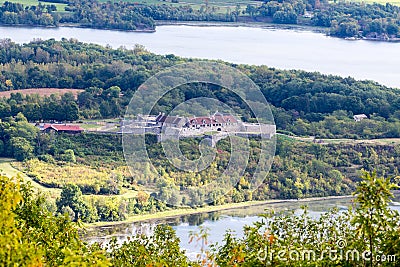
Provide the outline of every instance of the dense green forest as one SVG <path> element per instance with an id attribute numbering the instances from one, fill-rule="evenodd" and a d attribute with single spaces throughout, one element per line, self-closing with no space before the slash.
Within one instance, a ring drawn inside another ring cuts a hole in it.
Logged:
<path id="1" fill-rule="evenodd" d="M 23 96 L 17 93 L 6 99 L 0 100 L 0 118 L 15 116 L 21 111 L 31 122 L 43 120 L 72 121 L 80 119 L 89 119 L 112 118 L 123 116 L 126 107 L 137 88 L 149 77 L 161 69 L 188 61 L 172 55 L 162 56 L 152 54 L 139 45 L 131 51 L 124 48 L 116 49 L 65 39 L 61 41 L 50 40 L 32 42 L 21 46 L 4 39 L 0 44 L 0 61 L 2 68 L 0 75 L 0 90 L 7 90 L 31 88 L 76 88 L 85 89 L 76 100 L 69 94 L 65 94 L 62 98 L 54 97 Z M 359 81 L 349 78 L 299 71 L 284 71 L 262 66 L 231 65 L 250 77 L 259 87 L 270 104 L 279 130 L 291 132 L 300 135 L 308 135 L 331 138 L 376 138 L 400 136 L 400 90 L 383 86 L 371 81 Z M 161 100 L 154 110 L 155 115 L 160 111 L 168 112 L 176 105 L 194 97 L 207 96 L 214 97 L 231 106 L 245 120 L 249 118 L 237 96 L 227 93 L 217 86 L 198 83 L 183 86 L 172 91 Z M 365 113 L 370 118 L 357 123 L 352 119 L 353 115 Z"/>
<path id="2" fill-rule="evenodd" d="M 399 29 L 400 21 L 397 15 L 400 11 L 400 7 L 387 3 L 386 5 L 357 3 L 335 2 L 308 0 L 259 1 L 259 4 L 250 4 L 245 7 L 239 4 L 234 8 L 228 8 L 225 13 L 211 4 L 205 4 L 198 7 L 189 5 L 155 4 L 140 4 L 127 1 L 115 2 L 104 2 L 80 0 L 62 1 L 67 4 L 65 12 L 58 12 L 53 4 L 33 6 L 24 6 L 20 4 L 6 1 L 0 9 L 0 23 L 8 25 L 19 25 L 17 24 L 48 26 L 56 26 L 60 24 L 73 24 L 85 27 L 108 29 L 129 30 L 154 30 L 156 21 L 162 20 L 171 21 L 220 21 L 224 22 L 249 21 L 256 21 L 271 22 L 281 24 L 295 24 L 325 27 L 329 28 L 330 35 L 341 37 L 364 37 L 372 39 L 386 40 L 399 37 Z"/>
<path id="3" fill-rule="evenodd" d="M 17 25 L 22 24 L 31 25 L 54 26 L 58 25 L 59 19 L 60 17 L 53 12 L 56 11 L 56 6 L 51 4 L 47 5 L 40 4 L 36 6 L 28 6 L 26 7 L 19 3 L 14 3 L 6 1 L 2 5 L 0 9 L 0 20 L 1 24 L 12 25 Z"/>
<path id="4" fill-rule="evenodd" d="M 158 226 L 152 235 L 137 234 L 118 246 L 116 239 L 104 246 L 97 244 L 88 245 L 81 240 L 78 233 L 78 224 L 71 222 L 68 216 L 56 216 L 46 208 L 44 196 L 34 192 L 31 186 L 18 179 L 11 179 L 0 175 L 0 265 L 5 266 L 178 266 L 287 266 L 288 262 L 293 266 L 313 266 L 317 265 L 330 266 L 397 266 L 400 256 L 399 213 L 387 207 L 394 195 L 389 191 L 398 187 L 387 179 L 378 177 L 373 173 L 364 173 L 356 190 L 354 208 L 344 212 L 333 210 L 318 218 L 311 217 L 306 210 L 300 215 L 289 213 L 276 214 L 269 212 L 262 216 L 266 218 L 244 229 L 244 237 L 238 238 L 232 232 L 227 232 L 222 243 L 213 245 L 210 250 L 202 249 L 196 260 L 189 260 L 185 253 L 179 246 L 179 239 L 172 228 L 168 226 Z M 199 233 L 193 233 L 192 242 L 207 243 L 207 232 L 203 230 Z"/>
<path id="5" fill-rule="evenodd" d="M 400 21 L 398 15 L 400 9 L 398 6 L 388 3 L 384 5 L 376 3 L 371 4 L 348 2 L 339 2 L 317 1 L 311 0 L 307 1 L 301 0 L 299 1 L 293 0 L 287 1 L 266 1 L 260 6 L 249 5 L 244 12 L 255 19 L 259 19 L 266 18 L 275 23 L 294 24 L 303 24 L 324 27 L 328 27 L 331 35 L 342 37 L 364 37 L 381 40 L 385 40 L 398 37 Z"/>

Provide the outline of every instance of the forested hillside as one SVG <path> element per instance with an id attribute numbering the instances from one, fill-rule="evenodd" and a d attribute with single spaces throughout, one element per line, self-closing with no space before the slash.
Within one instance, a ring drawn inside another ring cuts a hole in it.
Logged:
<path id="1" fill-rule="evenodd" d="M 161 175 L 148 169 L 147 173 L 129 173 L 123 157 L 121 139 L 119 135 L 82 134 L 78 135 L 59 134 L 55 136 L 48 134 L 42 134 L 37 138 L 25 139 L 25 135 L 17 135 L 26 131 L 29 126 L 19 114 L 19 122 L 9 130 L 7 122 L 2 123 L 3 156 L 13 156 L 26 161 L 12 165 L 25 173 L 35 181 L 44 186 L 66 190 L 65 184 L 74 184 L 70 194 L 109 195 L 110 201 L 93 196 L 79 197 L 84 204 L 76 206 L 67 201 L 56 205 L 60 211 L 63 206 L 70 206 L 73 214 L 81 214 L 81 219 L 89 222 L 101 220 L 105 221 L 122 220 L 134 215 L 165 210 L 166 206 L 163 201 L 176 205 L 193 206 L 201 206 L 205 200 L 213 198 L 211 205 L 216 205 L 254 200 L 287 199 L 352 194 L 359 179 L 361 169 L 372 171 L 378 169 L 380 175 L 393 178 L 399 175 L 400 144 L 385 144 L 319 144 L 299 141 L 286 137 L 278 137 L 277 149 L 271 171 L 267 175 L 263 184 L 254 192 L 249 186 L 257 163 L 257 139 L 251 139 L 251 157 L 245 172 L 236 185 L 228 192 L 215 192 L 211 197 L 200 187 L 212 181 L 223 172 L 230 156 L 230 147 L 229 140 L 221 140 L 217 145 L 218 152 L 215 162 L 207 169 L 198 173 L 189 173 L 176 169 L 165 156 L 161 144 L 156 142 L 154 136 L 147 136 L 147 150 L 152 163 Z M 198 139 L 183 139 L 180 144 L 183 154 L 188 157 L 199 156 Z M 191 187 L 190 199 L 176 194 L 174 188 L 182 188 Z M 121 196 L 129 189 L 138 193 L 127 197 Z M 158 181 L 158 188 L 148 187 L 156 177 Z"/>
<path id="2" fill-rule="evenodd" d="M 116 49 L 65 39 L 61 41 L 52 40 L 32 42 L 24 45 L 17 45 L 8 40 L 3 40 L 0 45 L 0 62 L 3 66 L 0 75 L 0 90 L 8 90 L 30 88 L 77 88 L 86 90 L 79 94 L 77 101 L 69 93 L 60 97 L 49 97 L 25 96 L 16 93 L 9 98 L 0 101 L 0 118 L 13 116 L 22 111 L 29 121 L 48 120 L 68 121 L 83 119 L 113 118 L 124 115 L 125 107 L 140 84 L 160 69 L 188 61 L 172 55 L 163 56 L 152 54 L 139 45 L 131 51 L 124 48 Z M 260 88 L 262 92 L 271 105 L 278 129 L 301 135 L 313 135 L 318 137 L 375 138 L 400 136 L 400 90 L 396 88 L 389 88 L 371 81 L 359 81 L 349 78 L 299 71 L 284 71 L 262 66 L 231 65 L 248 75 Z M 155 114 L 163 110 L 168 111 L 175 105 L 193 97 L 212 96 L 225 102 L 229 102 L 235 111 L 243 115 L 244 119 L 249 118 L 249 114 L 243 112 L 243 105 L 235 95 L 222 92 L 217 86 L 201 84 L 192 84 L 177 88 L 164 97 L 154 109 Z M 356 122 L 352 119 L 354 114 L 367 114 L 370 119 Z"/>

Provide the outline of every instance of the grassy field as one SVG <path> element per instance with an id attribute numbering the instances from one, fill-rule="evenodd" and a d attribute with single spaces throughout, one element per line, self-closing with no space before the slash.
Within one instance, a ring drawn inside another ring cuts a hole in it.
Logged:
<path id="1" fill-rule="evenodd" d="M 78 94 L 84 91 L 85 90 L 77 89 L 69 89 L 49 88 L 33 88 L 31 89 L 24 89 L 18 90 L 4 91 L 0 92 L 0 97 L 4 97 L 9 98 L 11 95 L 11 93 L 20 93 L 23 95 L 28 95 L 37 94 L 42 97 L 45 96 L 49 96 L 52 94 L 58 95 L 62 95 L 66 93 L 72 93 L 76 99 Z"/>
<path id="2" fill-rule="evenodd" d="M 85 165 L 66 163 L 49 163 L 35 159 L 31 159 L 24 162 L 16 162 L 14 166 L 17 166 L 18 169 L 23 170 L 31 177 L 36 177 L 37 181 L 42 184 L 51 187 L 61 188 L 66 184 L 72 183 L 84 188 L 90 188 L 94 192 L 98 192 L 103 188 L 105 191 L 108 182 L 112 181 L 114 176 L 123 176 L 128 175 L 123 167 L 115 170 L 101 168 L 97 169 L 91 168 Z"/>
<path id="3" fill-rule="evenodd" d="M 29 6 L 38 5 L 39 3 L 39 1 L 37 0 L 8 0 L 9 2 L 20 3 L 24 5 L 25 6 Z M 66 4 L 56 3 L 44 2 L 40 2 L 45 5 L 49 5 L 53 4 L 57 7 L 57 11 L 65 11 Z M 1 3 L 3 3 L 7 0 L 0 0 Z"/>
<path id="4" fill-rule="evenodd" d="M 15 159 L 9 158 L 0 158 L 0 174 L 10 177 L 17 177 L 18 175 L 26 182 L 30 182 L 34 189 L 47 194 L 54 200 L 60 196 L 61 189 L 55 188 L 51 188 L 45 187 L 38 183 L 34 181 L 24 173 L 18 170 L 11 165 L 14 164 L 20 164 Z M 87 198 L 92 196 L 96 196 L 97 198 L 101 198 L 118 197 L 127 199 L 129 198 L 133 198 L 137 196 L 137 192 L 133 190 L 129 189 L 123 188 L 121 194 L 119 195 L 85 195 Z"/>
<path id="5" fill-rule="evenodd" d="M 386 145 L 395 145 L 400 144 L 400 138 L 391 138 L 371 139 L 357 139 L 359 140 L 342 138 L 338 139 L 314 139 L 314 137 L 308 137 L 290 136 L 282 134 L 279 134 L 279 137 L 286 140 L 290 140 L 304 142 L 314 142 L 320 144 L 365 144 Z"/>
<path id="6" fill-rule="evenodd" d="M 57 198 L 60 194 L 61 190 L 60 189 L 52 188 L 48 188 L 41 185 L 32 180 L 32 179 L 22 172 L 14 168 L 11 164 L 17 162 L 13 159 L 9 158 L 0 158 L 0 168 L 1 174 L 10 177 L 17 177 L 18 174 L 24 181 L 29 182 L 32 184 L 33 188 L 42 192 L 47 193 L 49 194 L 51 198 Z"/>
<path id="7" fill-rule="evenodd" d="M 395 5 L 400 6 L 400 0 L 353 0 L 349 1 L 344 1 L 347 2 L 357 2 L 371 4 L 376 3 L 384 5 L 387 3 L 389 3 Z M 344 2 L 342 1 L 337 1 L 340 2 Z M 332 0 L 331 2 L 333 2 Z"/>
<path id="8" fill-rule="evenodd" d="M 262 3 L 261 1 L 249 0 L 242 0 L 238 1 L 232 0 L 209 0 L 207 5 L 211 8 L 215 8 L 217 13 L 225 14 L 229 10 L 234 11 L 237 5 L 240 5 L 240 10 L 244 10 L 248 4 L 255 5 L 261 5 Z M 164 1 L 162 0 L 123 0 L 123 1 L 142 4 L 153 4 L 157 5 L 166 4 L 175 6 L 190 5 L 194 10 L 198 10 L 206 5 L 206 0 L 179 0 L 179 3 L 172 3 L 171 0 Z M 107 0 L 99 0 L 103 2 L 107 2 Z"/>
<path id="9" fill-rule="evenodd" d="M 81 126 L 80 127 L 86 130 L 94 130 L 99 128 L 103 126 L 103 125 L 92 123 L 81 123 L 77 125 Z"/>

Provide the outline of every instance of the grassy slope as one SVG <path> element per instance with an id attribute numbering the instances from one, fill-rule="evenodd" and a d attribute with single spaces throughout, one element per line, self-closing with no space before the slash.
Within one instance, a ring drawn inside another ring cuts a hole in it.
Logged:
<path id="1" fill-rule="evenodd" d="M 47 188 L 41 185 L 34 181 L 29 177 L 20 171 L 16 169 L 10 165 L 16 160 L 9 158 L 0 158 L 0 166 L 1 174 L 2 174 L 9 177 L 16 177 L 18 174 L 25 181 L 31 183 L 34 188 L 42 192 L 47 193 L 53 198 L 55 198 L 59 196 L 61 191 L 61 189 L 51 188 Z"/>
<path id="2" fill-rule="evenodd" d="M 24 181 L 29 182 L 30 182 L 35 189 L 44 193 L 49 194 L 50 197 L 55 199 L 56 198 L 60 196 L 61 190 L 62 189 L 55 188 L 51 188 L 45 187 L 38 183 L 32 180 L 32 179 L 22 172 L 13 167 L 11 164 L 16 161 L 15 159 L 7 158 L 0 158 L 0 171 L 2 175 L 5 175 L 9 177 L 16 177 L 19 175 Z M 137 193 L 136 191 L 128 189 L 123 189 L 122 194 L 116 196 L 126 198 L 131 198 L 136 197 Z M 112 197 L 116 197 L 113 195 L 99 195 L 96 197 L 105 197 L 103 198 Z M 86 195 L 89 196 L 91 195 Z"/>
<path id="3" fill-rule="evenodd" d="M 69 89 L 49 88 L 31 88 L 29 89 L 23 89 L 7 91 L 1 91 L 0 93 L 0 97 L 4 97 L 9 98 L 13 92 L 14 94 L 19 93 L 23 95 L 31 95 L 36 94 L 42 97 L 45 96 L 49 96 L 52 94 L 58 95 L 62 95 L 66 93 L 72 93 L 76 99 L 77 95 L 85 90 L 79 89 Z"/>

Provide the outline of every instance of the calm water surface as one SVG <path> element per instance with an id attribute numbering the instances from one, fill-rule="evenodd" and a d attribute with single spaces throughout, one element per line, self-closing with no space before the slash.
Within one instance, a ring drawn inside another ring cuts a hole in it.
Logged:
<path id="1" fill-rule="evenodd" d="M 243 236 L 243 227 L 246 225 L 251 225 L 255 222 L 261 220 L 260 214 L 265 213 L 265 209 L 273 209 L 277 211 L 294 210 L 296 214 L 302 214 L 301 205 L 307 205 L 310 215 L 316 218 L 330 209 L 335 207 L 341 210 L 346 210 L 351 203 L 351 199 L 337 199 L 333 200 L 324 200 L 308 202 L 296 202 L 296 201 L 277 204 L 273 204 L 250 207 L 224 211 L 182 216 L 176 218 L 159 220 L 155 220 L 147 222 L 130 223 L 112 226 L 99 227 L 89 231 L 85 237 L 87 241 L 92 242 L 107 243 L 113 236 L 117 237 L 119 243 L 124 242 L 128 237 L 138 233 L 142 233 L 151 234 L 154 228 L 158 224 L 169 224 L 174 228 L 181 241 L 181 246 L 192 259 L 201 251 L 201 243 L 189 243 L 190 234 L 195 233 L 200 231 L 200 227 L 204 227 L 208 229 L 209 236 L 208 241 L 211 243 L 221 243 L 227 230 L 232 230 L 239 236 Z M 395 209 L 400 212 L 400 195 L 396 194 L 396 198 L 391 208 Z"/>
<path id="2" fill-rule="evenodd" d="M 400 87 L 400 43 L 379 42 L 358 40 L 354 41 L 328 37 L 323 34 L 310 31 L 251 27 L 212 26 L 212 27 L 173 25 L 157 26 L 157 31 L 153 33 L 128 32 L 64 27 L 54 29 L 44 28 L 0 27 L 0 38 L 9 38 L 19 43 L 27 43 L 35 38 L 48 39 L 75 38 L 81 41 L 111 46 L 115 48 L 122 46 L 130 49 L 136 44 L 141 44 L 151 51 L 158 54 L 174 54 L 179 56 L 212 59 L 220 59 L 228 62 L 261 65 L 285 69 L 301 69 L 309 71 L 318 71 L 328 74 L 337 74 L 345 77 L 350 76 L 360 79 L 367 79 L 374 80 L 389 86 Z"/>

